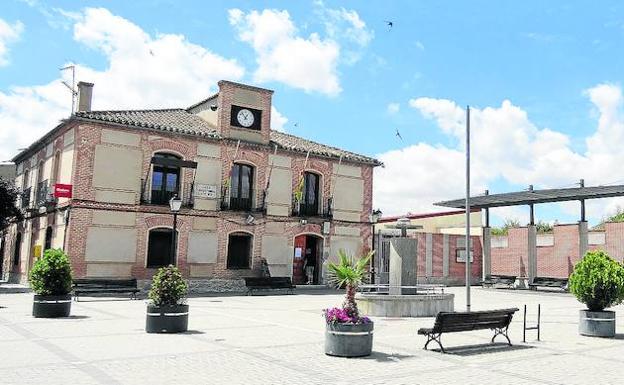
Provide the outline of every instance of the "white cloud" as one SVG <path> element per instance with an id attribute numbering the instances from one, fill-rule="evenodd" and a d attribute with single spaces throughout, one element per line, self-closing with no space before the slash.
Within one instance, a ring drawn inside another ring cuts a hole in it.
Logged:
<path id="1" fill-rule="evenodd" d="M 415 44 L 418 49 L 422 51 L 425 51 L 425 47 L 424 44 L 420 41 L 416 41 L 416 43 Z"/>
<path id="2" fill-rule="evenodd" d="M 16 21 L 15 23 L 11 24 L 0 18 L 0 67 L 8 65 L 9 62 L 8 57 L 8 46 L 18 40 L 24 29 L 24 24 L 20 21 Z"/>
<path id="3" fill-rule="evenodd" d="M 330 95 L 337 95 L 341 90 L 338 77 L 337 66 L 340 48 L 336 42 L 330 39 L 323 39 L 316 33 L 312 33 L 306 38 L 300 36 L 287 11 L 272 10 L 266 9 L 260 12 L 254 10 L 246 14 L 238 9 L 230 9 L 229 14 L 229 21 L 238 31 L 239 38 L 253 47 L 257 55 L 256 59 L 258 66 L 254 74 L 254 80 L 261 83 L 265 82 L 276 81 L 310 92 L 315 91 Z"/>
<path id="4" fill-rule="evenodd" d="M 205 97 L 215 91 L 216 82 L 221 79 L 241 80 L 245 69 L 234 60 L 224 58 L 201 46 L 188 42 L 183 35 L 168 34 L 150 35 L 128 20 L 114 15 L 104 8 L 87 8 L 73 27 L 75 41 L 90 48 L 106 57 L 107 65 L 103 70 L 98 70 L 76 63 L 76 76 L 78 80 L 94 82 L 93 109 L 124 109 L 166 107 L 185 107 Z M 69 116 L 71 99 L 68 90 L 60 83 L 60 79 L 55 79 L 47 84 L 23 87 L 13 87 L 0 94 L 0 160 L 5 160 L 16 154 L 16 150 L 28 145 L 55 126 L 60 119 Z M 66 72 L 64 80 L 69 80 Z"/>
<path id="5" fill-rule="evenodd" d="M 602 84 L 585 91 L 597 111 L 598 123 L 596 131 L 586 139 L 587 148 L 583 153 L 572 150 L 569 135 L 546 128 L 538 128 L 529 118 L 526 111 L 505 99 L 499 107 L 471 108 L 472 192 L 477 194 L 495 182 L 502 181 L 518 186 L 555 187 L 568 186 L 581 178 L 586 179 L 586 186 L 618 181 L 624 184 L 624 178 L 614 173 L 624 162 L 624 154 L 621 150 L 621 145 L 624 141 L 624 99 L 620 87 L 610 84 Z M 380 206 L 385 213 L 396 213 L 441 210 L 431 204 L 438 201 L 460 197 L 464 194 L 464 161 L 465 109 L 447 99 L 419 98 L 410 100 L 409 104 L 427 118 L 434 120 L 441 131 L 453 140 L 451 146 L 433 146 L 423 143 L 377 155 L 387 168 L 377 170 L 375 177 L 375 206 Z M 588 214 L 595 220 L 613 210 L 618 204 L 622 205 L 622 198 L 588 202 Z M 578 214 L 578 204 L 560 205 L 562 210 L 571 214 Z M 411 164 L 410 168 L 405 168 L 404 164 Z"/>
<path id="6" fill-rule="evenodd" d="M 394 102 L 387 104 L 387 109 L 388 113 L 393 114 L 395 114 L 399 112 L 400 108 L 400 104 L 395 102 Z"/>
<path id="7" fill-rule="evenodd" d="M 285 126 L 289 119 L 283 115 L 273 106 L 271 108 L 271 129 L 284 132 L 285 130 Z"/>

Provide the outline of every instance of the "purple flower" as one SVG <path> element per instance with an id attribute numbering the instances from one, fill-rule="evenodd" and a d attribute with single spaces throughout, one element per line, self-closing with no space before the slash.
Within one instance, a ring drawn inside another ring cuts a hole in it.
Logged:
<path id="1" fill-rule="evenodd" d="M 354 316 L 350 315 L 346 309 L 340 308 L 331 308 L 329 309 L 324 309 L 323 312 L 327 324 L 345 323 L 360 324 L 367 324 L 372 321 L 367 317 L 362 317 Z"/>

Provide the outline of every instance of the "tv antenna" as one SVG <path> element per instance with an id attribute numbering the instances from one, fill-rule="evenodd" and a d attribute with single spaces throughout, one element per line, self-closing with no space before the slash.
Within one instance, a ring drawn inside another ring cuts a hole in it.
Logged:
<path id="1" fill-rule="evenodd" d="M 75 111 L 75 108 L 76 100 L 78 96 L 78 92 L 75 87 L 75 65 L 72 64 L 67 66 L 59 69 L 62 71 L 71 70 L 72 74 L 72 84 L 70 85 L 64 80 L 61 81 L 63 85 L 65 85 L 71 92 L 72 98 L 71 115 L 73 115 Z"/>

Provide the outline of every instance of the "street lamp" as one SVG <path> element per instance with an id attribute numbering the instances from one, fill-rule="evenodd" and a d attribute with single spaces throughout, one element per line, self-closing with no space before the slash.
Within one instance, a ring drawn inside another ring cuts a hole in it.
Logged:
<path id="1" fill-rule="evenodd" d="M 172 232 L 171 259 L 173 265 L 177 264 L 176 263 L 176 235 L 177 219 L 177 215 L 180 210 L 182 204 L 182 200 L 175 195 L 169 200 L 170 209 L 173 214 L 173 228 Z"/>

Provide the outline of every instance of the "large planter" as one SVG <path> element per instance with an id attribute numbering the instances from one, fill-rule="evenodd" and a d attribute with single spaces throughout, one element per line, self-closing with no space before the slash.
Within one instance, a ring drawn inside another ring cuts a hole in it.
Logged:
<path id="1" fill-rule="evenodd" d="M 616 324 L 615 311 L 598 311 L 580 310 L 579 325 L 579 333 L 584 336 L 603 337 L 608 337 L 612 338 L 615 336 Z"/>
<path id="2" fill-rule="evenodd" d="M 33 316 L 37 318 L 48 318 L 67 317 L 70 315 L 71 305 L 71 294 L 65 295 L 34 295 L 33 306 Z"/>
<path id="3" fill-rule="evenodd" d="M 163 306 L 147 305 L 146 328 L 146 333 L 176 333 L 188 331 L 188 321 L 189 305 L 175 305 Z"/>
<path id="4" fill-rule="evenodd" d="M 374 322 L 364 324 L 326 324 L 325 343 L 325 354 L 333 356 L 346 357 L 360 357 L 370 355 L 372 351 Z"/>

